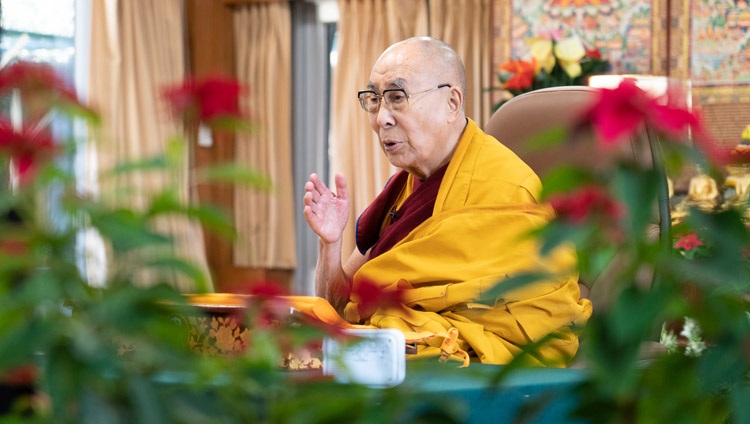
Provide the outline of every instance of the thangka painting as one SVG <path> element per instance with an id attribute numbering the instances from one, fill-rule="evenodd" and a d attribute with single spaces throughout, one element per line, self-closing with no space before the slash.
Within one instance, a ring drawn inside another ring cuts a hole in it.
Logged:
<path id="1" fill-rule="evenodd" d="M 672 0 L 670 10 L 671 21 L 670 34 L 670 49 L 671 65 L 669 75 L 677 78 L 691 81 L 694 106 L 701 108 L 715 138 L 729 149 L 733 148 L 740 140 L 743 129 L 750 124 L 750 6 L 746 0 Z"/>
<path id="2" fill-rule="evenodd" d="M 667 6 L 665 0 L 646 1 L 642 0 L 522 0 L 518 1 L 496 0 L 494 7 L 495 46 L 494 53 L 497 65 L 507 60 L 528 57 L 529 47 L 525 40 L 541 36 L 554 36 L 558 38 L 577 36 L 582 40 L 587 49 L 597 49 L 612 65 L 612 73 L 628 73 L 658 75 L 665 75 L 667 71 L 667 33 L 661 29 L 666 27 Z"/>
<path id="3" fill-rule="evenodd" d="M 686 67 L 694 87 L 722 85 L 742 86 L 750 84 L 750 7 L 747 0 L 717 0 L 687 1 L 683 0 L 674 6 L 680 8 L 679 12 L 690 11 L 682 15 L 690 19 L 674 29 L 676 33 L 686 30 L 689 34 L 680 33 L 687 45 L 680 46 L 689 48 L 684 58 L 687 62 Z M 677 42 L 683 41 L 676 38 Z"/>

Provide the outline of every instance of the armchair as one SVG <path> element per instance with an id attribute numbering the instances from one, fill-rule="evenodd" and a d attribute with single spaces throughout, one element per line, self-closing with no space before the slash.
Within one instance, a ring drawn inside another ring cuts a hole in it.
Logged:
<path id="1" fill-rule="evenodd" d="M 528 144 L 534 136 L 555 128 L 563 128 L 569 131 L 576 124 L 581 114 L 591 106 L 596 100 L 597 89 L 589 86 L 558 86 L 532 91 L 512 98 L 497 110 L 491 117 L 484 130 L 516 153 L 542 178 L 555 166 L 563 164 L 571 164 L 594 170 L 612 165 L 602 158 L 590 153 L 591 140 L 585 138 L 594 136 L 588 132 L 576 131 L 568 132 L 574 138 L 565 143 L 540 150 L 530 149 Z M 653 166 L 659 175 L 658 224 L 658 233 L 664 248 L 670 248 L 670 229 L 671 225 L 668 181 L 661 163 L 658 141 L 649 128 L 645 128 L 642 133 L 643 140 L 634 140 L 626 146 L 631 150 L 620 154 L 632 154 L 637 161 L 645 166 Z M 613 295 L 611 286 L 607 282 L 607 270 L 614 270 L 618 263 L 614 259 L 609 267 L 591 281 L 583 281 L 579 283 L 582 296 L 590 297 L 595 307 L 606 306 Z M 658 276 L 654 275 L 650 282 L 656 281 Z"/>

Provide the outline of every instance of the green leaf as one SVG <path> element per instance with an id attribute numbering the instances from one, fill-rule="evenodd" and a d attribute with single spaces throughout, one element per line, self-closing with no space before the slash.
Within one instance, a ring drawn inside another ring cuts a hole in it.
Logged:
<path id="1" fill-rule="evenodd" d="M 170 238 L 151 230 L 147 221 L 132 210 L 120 209 L 109 212 L 103 212 L 91 215 L 91 222 L 92 226 L 98 229 L 102 236 L 109 240 L 116 251 L 126 251 L 148 246 L 161 245 L 167 245 L 171 242 Z"/>
<path id="2" fill-rule="evenodd" d="M 655 171 L 644 170 L 621 164 L 616 170 L 613 179 L 613 190 L 625 205 L 628 211 L 624 218 L 627 225 L 625 230 L 634 235 L 644 234 L 648 225 L 656 222 L 657 212 L 655 204 L 658 190 L 657 175 Z"/>
<path id="3" fill-rule="evenodd" d="M 227 163 L 208 167 L 201 170 L 198 175 L 200 181 L 207 182 L 231 182 L 246 185 L 260 190 L 267 191 L 271 189 L 272 185 L 270 179 L 266 176 L 259 172 L 250 168 L 245 165 L 237 163 Z"/>
<path id="4" fill-rule="evenodd" d="M 188 217 L 196 219 L 208 229 L 212 230 L 217 235 L 227 240 L 234 240 L 236 237 L 236 230 L 232 220 L 223 209 L 210 205 L 199 205 L 188 208 L 185 212 Z"/>
<path id="5" fill-rule="evenodd" d="M 173 190 L 165 190 L 155 195 L 152 199 L 147 211 L 146 216 L 152 217 L 160 214 L 171 213 L 183 213 L 186 209 L 178 197 L 177 192 Z"/>
<path id="6" fill-rule="evenodd" d="M 550 195 L 558 193 L 568 193 L 581 186 L 596 182 L 597 180 L 592 172 L 583 168 L 571 165 L 561 165 L 552 169 L 544 176 L 542 198 L 547 200 Z"/>
<path id="7" fill-rule="evenodd" d="M 169 161 L 166 155 L 160 155 L 136 161 L 131 161 L 118 164 L 104 176 L 109 176 L 126 174 L 138 171 L 143 171 L 164 170 L 169 168 Z"/>
<path id="8" fill-rule="evenodd" d="M 189 261 L 175 257 L 163 257 L 161 258 L 155 258 L 145 261 L 144 265 L 149 267 L 160 268 L 167 270 L 173 270 L 181 273 L 193 280 L 196 284 L 196 292 L 201 293 L 205 293 L 210 291 L 209 283 L 204 269 Z"/>
<path id="9" fill-rule="evenodd" d="M 554 127 L 534 134 L 524 147 L 526 147 L 525 151 L 530 152 L 535 152 L 557 146 L 562 145 L 569 137 L 569 131 L 564 127 L 560 126 L 558 127 Z"/>
<path id="10" fill-rule="evenodd" d="M 494 305 L 498 299 L 503 297 L 503 295 L 531 284 L 548 279 L 551 277 L 548 273 L 523 273 L 514 276 L 505 278 L 500 281 L 492 288 L 482 295 L 478 302 L 490 305 Z"/>

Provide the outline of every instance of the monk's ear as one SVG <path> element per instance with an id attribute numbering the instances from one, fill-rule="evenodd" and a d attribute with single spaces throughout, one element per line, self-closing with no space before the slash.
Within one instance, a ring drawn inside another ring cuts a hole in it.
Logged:
<path id="1" fill-rule="evenodd" d="M 449 108 L 449 113 L 452 119 L 456 119 L 460 117 L 461 112 L 463 108 L 463 94 L 461 90 L 455 86 L 450 87 Z"/>

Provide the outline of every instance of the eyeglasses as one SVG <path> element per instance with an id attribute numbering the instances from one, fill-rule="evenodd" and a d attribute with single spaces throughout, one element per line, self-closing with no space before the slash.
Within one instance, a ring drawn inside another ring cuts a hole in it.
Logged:
<path id="1" fill-rule="evenodd" d="M 390 89 L 384 90 L 381 95 L 372 90 L 366 90 L 358 91 L 358 98 L 362 109 L 369 113 L 376 113 L 379 109 L 381 101 L 384 101 L 387 108 L 392 111 L 402 111 L 408 108 L 408 99 L 419 94 L 423 94 L 445 87 L 451 87 L 450 84 L 445 83 L 429 89 L 415 93 L 409 94 L 403 89 Z"/>

